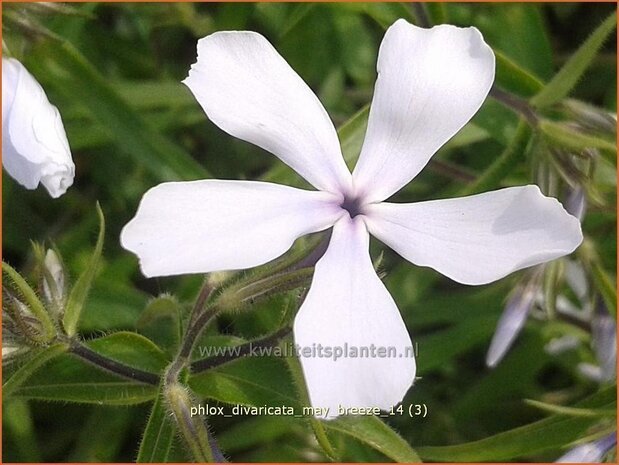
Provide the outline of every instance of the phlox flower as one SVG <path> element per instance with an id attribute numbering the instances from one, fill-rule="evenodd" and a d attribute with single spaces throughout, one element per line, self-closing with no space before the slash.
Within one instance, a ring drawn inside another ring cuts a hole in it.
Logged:
<path id="1" fill-rule="evenodd" d="M 13 58 L 2 58 L 2 163 L 8 174 L 27 189 L 35 189 L 41 182 L 53 199 L 61 196 L 73 183 L 75 168 L 61 117 L 56 107 L 49 102 L 42 87 L 20 62 Z"/>
<path id="2" fill-rule="evenodd" d="M 441 25 L 425 30 L 400 19 L 389 28 L 379 50 L 377 79 L 364 144 L 352 175 L 345 165 L 334 126 L 316 96 L 262 35 L 252 32 L 217 32 L 198 41 L 198 58 L 184 81 L 211 120 L 228 134 L 259 146 L 277 156 L 318 190 L 310 191 L 265 182 L 220 180 L 163 183 L 146 192 L 133 219 L 126 225 L 120 237 L 124 247 L 139 256 L 142 272 L 149 277 L 250 268 L 281 256 L 301 236 L 333 227 L 329 247 L 316 265 L 311 286 L 294 322 L 294 341 L 301 347 L 377 346 L 397 348 L 402 355 L 412 343 L 397 306 L 373 268 L 369 252 L 370 233 L 413 264 L 432 267 L 457 282 L 476 285 L 492 282 L 514 271 L 571 253 L 582 240 L 579 222 L 554 199 L 545 197 L 536 186 L 513 187 L 463 198 L 403 204 L 385 202 L 422 170 L 432 155 L 470 120 L 484 102 L 494 79 L 495 56 L 477 29 Z M 329 418 L 337 415 L 337 407 L 390 407 L 400 402 L 415 378 L 415 360 L 407 356 L 384 358 L 351 358 L 301 357 L 301 361 L 312 405 L 330 409 Z"/>

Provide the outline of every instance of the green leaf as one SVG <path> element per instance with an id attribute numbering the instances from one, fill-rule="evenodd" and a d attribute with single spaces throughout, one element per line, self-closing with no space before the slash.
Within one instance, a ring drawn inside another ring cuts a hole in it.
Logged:
<path id="1" fill-rule="evenodd" d="M 541 9 L 541 5 L 520 3 L 490 4 L 488 9 L 486 27 L 479 26 L 485 39 L 495 49 L 499 50 L 520 66 L 528 70 L 534 75 L 547 80 L 552 74 L 552 49 Z M 517 31 L 522 40 L 514 40 L 513 34 L 506 33 L 506 31 Z"/>
<path id="2" fill-rule="evenodd" d="M 181 320 L 182 309 L 177 300 L 171 295 L 164 294 L 150 301 L 142 313 L 136 325 L 138 331 L 157 343 L 158 346 L 165 349 L 170 355 L 174 355 L 174 352 L 178 346 L 181 338 Z"/>
<path id="3" fill-rule="evenodd" d="M 154 398 L 156 394 L 156 387 L 122 378 L 101 369 L 71 354 L 64 354 L 48 363 L 45 370 L 36 372 L 14 392 L 16 396 L 36 399 L 112 405 L 130 405 L 145 402 Z M 154 373 L 161 373 L 168 363 L 166 355 L 149 340 L 135 333 L 121 332 L 90 341 L 86 345 L 96 352 L 106 357 L 136 368 Z"/>
<path id="4" fill-rule="evenodd" d="M 193 391 L 203 397 L 217 400 L 224 403 L 251 406 L 288 406 L 298 409 L 300 405 L 295 397 L 290 375 L 283 361 L 273 357 L 247 357 L 215 369 L 192 376 L 189 380 L 189 385 Z"/>
<path id="5" fill-rule="evenodd" d="M 415 340 L 419 347 L 419 354 L 417 362 L 419 372 L 424 374 L 428 371 L 440 369 L 448 362 L 456 358 L 456 356 L 482 344 L 487 341 L 493 333 L 496 323 L 496 316 L 482 315 L 467 318 L 448 328 L 429 335 L 421 336 Z"/>
<path id="6" fill-rule="evenodd" d="M 479 440 L 459 445 L 439 447 L 421 447 L 417 449 L 419 454 L 424 460 L 452 462 L 467 462 L 500 461 L 526 457 L 543 452 L 558 449 L 586 434 L 589 428 L 600 419 L 589 417 L 567 417 L 562 414 L 552 416 L 542 420 Z M 616 403 L 616 386 L 604 389 L 575 405 L 580 408 L 611 409 Z"/>
<path id="7" fill-rule="evenodd" d="M 370 104 L 367 104 L 342 125 L 338 130 L 338 136 L 340 141 L 343 156 L 348 168 L 352 170 L 361 150 L 364 140 L 368 121 Z"/>
<path id="8" fill-rule="evenodd" d="M 298 393 L 300 398 L 300 401 L 303 406 L 311 406 L 308 390 L 300 361 L 297 357 L 287 357 L 286 360 Z M 336 462 L 341 461 L 337 455 L 326 433 L 323 423 L 312 415 L 309 419 L 310 425 L 313 431 L 317 441 L 320 446 L 329 459 Z M 292 338 L 286 338 L 285 344 L 291 344 Z"/>
<path id="9" fill-rule="evenodd" d="M 544 411 L 561 415 L 581 417 L 617 417 L 617 409 L 606 409 L 584 408 L 570 407 L 559 405 L 551 404 L 531 399 L 525 399 L 525 403 Z"/>
<path id="10" fill-rule="evenodd" d="M 166 408 L 161 391 L 160 391 L 156 398 L 149 417 L 140 445 L 136 462 L 141 463 L 161 463 L 167 461 L 172 445 L 176 430 L 173 422 Z"/>
<path id="11" fill-rule="evenodd" d="M 105 219 L 103 213 L 99 204 L 97 202 L 96 209 L 99 220 L 99 231 L 96 245 L 87 267 L 78 279 L 71 291 L 68 298 L 63 318 L 63 325 L 68 335 L 71 336 L 75 334 L 81 313 L 98 269 L 102 251 L 105 233 Z"/>
<path id="12" fill-rule="evenodd" d="M 7 461 L 39 463 L 42 462 L 39 443 L 36 439 L 36 434 L 31 407 L 26 400 L 12 399 L 8 402 L 3 403 L 3 416 L 2 414 L 3 436 L 4 440 L 12 444 L 10 451 L 7 446 L 4 453 L 3 460 Z M 7 460 L 8 453 L 11 458 Z"/>
<path id="13" fill-rule="evenodd" d="M 553 78 L 530 102 L 534 106 L 540 108 L 547 107 L 558 102 L 564 98 L 569 94 L 591 64 L 598 52 L 609 36 L 616 27 L 616 12 L 614 12 L 599 26 L 569 59 L 558 73 Z"/>
<path id="14" fill-rule="evenodd" d="M 233 425 L 217 435 L 217 443 L 222 449 L 228 453 L 251 448 L 258 447 L 265 443 L 282 443 L 282 437 L 292 432 L 298 432 L 302 430 L 305 435 L 305 429 L 301 427 L 303 422 L 299 419 L 293 418 L 286 416 L 257 416 L 255 417 L 250 417 L 243 421 Z"/>
<path id="15" fill-rule="evenodd" d="M 377 417 L 373 416 L 361 416 L 357 417 L 343 417 L 335 420 L 322 422 L 327 430 L 337 432 L 354 438 L 380 452 L 394 461 L 404 463 L 421 462 L 420 458 L 407 442 L 398 434 Z"/>
<path id="16" fill-rule="evenodd" d="M 505 89 L 525 97 L 529 97 L 534 95 L 542 89 L 544 84 L 541 80 L 519 65 L 512 60 L 503 53 L 495 49 L 496 65 L 496 82 Z"/>
<path id="17" fill-rule="evenodd" d="M 78 439 L 68 460 L 75 462 L 112 462 L 116 458 L 124 443 L 132 425 L 132 420 L 135 412 L 126 408 L 99 406 L 94 406 L 85 423 L 81 425 Z"/>
<path id="18" fill-rule="evenodd" d="M 31 376 L 40 368 L 51 360 L 66 352 L 68 348 L 67 344 L 58 343 L 44 349 L 31 358 L 17 370 L 12 375 L 3 385 L 3 394 L 4 398 L 8 397 L 26 381 Z"/>
<path id="19" fill-rule="evenodd" d="M 36 59 L 30 59 L 27 64 L 30 68 L 40 70 L 37 74 L 44 75 L 49 74 L 49 70 L 63 70 L 48 80 L 48 84 L 70 101 L 81 100 L 92 117 L 101 124 L 107 134 L 114 138 L 122 154 L 149 171 L 156 181 L 185 180 L 208 177 L 206 170 L 198 163 L 181 147 L 154 130 L 144 120 L 115 90 L 90 62 L 70 42 L 65 42 L 60 46 L 54 48 L 52 53 L 44 49 L 37 50 L 31 56 L 40 57 L 42 61 L 54 60 L 51 64 L 43 65 Z"/>
<path id="20" fill-rule="evenodd" d="M 145 371 L 155 373 L 159 373 L 163 371 L 169 363 L 169 359 L 160 348 L 155 345 L 152 341 L 141 335 L 133 332 L 120 331 L 113 334 L 89 341 L 86 344 L 92 349 L 100 354 L 117 361 Z"/>

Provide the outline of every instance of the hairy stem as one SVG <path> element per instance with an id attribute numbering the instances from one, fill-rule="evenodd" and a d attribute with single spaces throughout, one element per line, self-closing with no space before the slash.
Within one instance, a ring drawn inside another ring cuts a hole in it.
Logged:
<path id="1" fill-rule="evenodd" d="M 71 339 L 69 343 L 69 352 L 90 363 L 102 369 L 117 375 L 124 377 L 128 379 L 155 386 L 159 385 L 159 376 L 153 373 L 147 372 L 108 358 L 94 351 L 87 346 L 75 339 Z"/>
<path id="2" fill-rule="evenodd" d="M 263 338 L 248 342 L 232 348 L 229 355 L 219 355 L 199 360 L 191 364 L 191 369 L 192 373 L 199 373 L 216 367 L 245 356 L 252 354 L 254 350 L 269 347 L 274 347 L 278 345 L 281 339 L 287 336 L 293 329 L 289 326 L 285 326 L 274 333 Z"/>

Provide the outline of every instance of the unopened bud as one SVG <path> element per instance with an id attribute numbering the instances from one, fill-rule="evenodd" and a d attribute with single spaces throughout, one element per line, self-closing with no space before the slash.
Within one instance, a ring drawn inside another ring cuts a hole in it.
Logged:
<path id="1" fill-rule="evenodd" d="M 578 187 L 571 189 L 566 200 L 565 205 L 566 211 L 575 217 L 580 221 L 584 220 L 583 219 L 586 211 L 586 198 L 585 193 L 582 187 Z"/>
<path id="2" fill-rule="evenodd" d="M 595 131 L 608 133 L 614 136 L 616 132 L 617 121 L 616 117 L 605 110 L 585 103 L 577 100 L 570 99 L 564 102 L 564 108 L 568 116 L 574 118 L 579 124 L 588 129 Z"/>
<path id="3" fill-rule="evenodd" d="M 616 324 L 615 320 L 609 314 L 604 305 L 601 302 L 596 308 L 592 322 L 592 343 L 594 351 L 600 367 L 600 382 L 608 382 L 616 378 L 617 349 Z"/>
<path id="4" fill-rule="evenodd" d="M 19 299 L 11 292 L 7 288 L 3 289 L 2 307 L 3 319 L 2 317 L 3 335 L 3 348 L 4 346 L 4 339 L 20 340 L 31 345 L 38 345 L 46 342 L 41 323 L 30 310 L 28 306 Z"/>
<path id="5" fill-rule="evenodd" d="M 64 270 L 61 262 L 58 256 L 54 250 L 48 249 L 44 260 L 42 278 L 42 288 L 45 299 L 50 309 L 57 315 L 62 315 L 66 299 L 66 283 Z"/>
<path id="6" fill-rule="evenodd" d="M 539 293 L 541 273 L 542 268 L 538 268 L 521 284 L 514 290 L 507 303 L 498 323 L 486 357 L 486 365 L 493 369 L 503 358 L 511 346 L 522 329 Z"/>

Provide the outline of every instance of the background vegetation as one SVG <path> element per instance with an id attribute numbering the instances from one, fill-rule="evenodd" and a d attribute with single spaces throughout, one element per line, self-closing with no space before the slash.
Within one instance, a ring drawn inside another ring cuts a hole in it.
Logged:
<path id="1" fill-rule="evenodd" d="M 152 299 L 166 292 L 176 297 L 182 321 L 203 280 L 201 276 L 145 280 L 139 272 L 136 258 L 119 247 L 120 228 L 133 216 L 143 192 L 162 181 L 211 177 L 226 179 L 267 179 L 302 185 L 301 179 L 274 157 L 249 144 L 233 139 L 211 124 L 181 81 L 196 58 L 196 39 L 218 30 L 244 29 L 262 32 L 319 96 L 338 128 L 348 161 L 354 161 L 363 138 L 366 116 L 361 110 L 371 101 L 378 47 L 386 27 L 401 16 L 419 25 L 419 10 L 408 4 L 279 4 L 103 3 L 73 4 L 67 11 L 4 3 L 4 45 L 34 74 L 62 114 L 76 165 L 75 185 L 59 200 L 51 200 L 44 190 L 27 191 L 3 174 L 3 259 L 30 278 L 35 265 L 30 240 L 58 246 L 73 282 L 88 264 L 97 235 L 96 201 L 101 203 L 107 221 L 103 261 L 78 326 L 85 341 L 123 330 L 135 331 L 155 341 L 169 358 L 176 340 L 170 325 L 146 321 L 142 313 Z M 614 409 L 614 387 L 586 378 L 577 367 L 582 362 L 596 363 L 589 332 L 537 311 L 499 367 L 490 371 L 484 364 L 486 351 L 509 292 L 523 276 L 518 273 L 489 286 L 464 287 L 426 268 L 415 267 L 385 249 L 385 281 L 419 347 L 418 366 L 420 378 L 403 403 L 427 404 L 426 418 L 393 417 L 385 421 L 405 439 L 404 446 L 391 432 L 357 431 L 344 421 L 326 429 L 341 461 L 411 460 L 413 447 L 422 459 L 445 461 L 553 461 L 572 443 L 599 430 L 600 417 L 551 413 L 522 402 L 527 399 L 568 406 L 585 399 L 585 407 Z M 156 392 L 113 391 L 109 386 L 115 377 L 58 358 L 37 372 L 3 404 L 3 461 L 134 461 Z M 496 86 L 526 101 L 538 93 L 596 28 L 614 11 L 615 4 L 483 4 L 428 4 L 425 12 L 431 22 L 477 26 L 500 58 Z M 512 144 L 519 118 L 518 112 L 490 97 L 472 122 L 442 149 L 417 180 L 398 194 L 398 202 L 433 199 L 462 194 Z M 306 420 L 281 417 L 213 417 L 208 424 L 230 461 L 326 461 Z M 596 252 L 597 276 L 590 275 L 591 295 L 602 295 L 611 314 L 616 264 L 616 153 L 606 147 L 597 156 L 593 175 L 583 180 L 589 203 L 583 225 L 589 249 Z M 194 389 L 210 403 L 251 404 L 298 402 L 288 368 L 281 360 L 239 360 L 195 383 Z M 283 308 L 297 297 L 297 291 L 260 304 L 251 312 L 221 317 L 204 337 L 203 344 L 232 344 L 277 330 Z M 614 35 L 594 58 L 570 95 L 612 113 L 616 112 L 616 43 Z M 504 175 L 493 178 L 490 188 L 538 182 L 540 160 L 551 160 L 561 132 L 546 134 L 534 129 Z M 577 337 L 578 346 L 555 355 L 545 350 L 549 342 L 567 334 Z M 174 436 L 169 461 L 191 460 L 181 438 Z M 555 106 L 543 111 L 551 121 L 566 121 L 565 113 Z M 575 300 L 563 282 L 548 291 Z M 583 147 L 570 139 L 561 148 L 581 154 Z M 26 361 L 5 363 L 5 377 Z M 384 248 L 373 242 L 373 257 Z M 565 200 L 565 182 L 556 194 Z"/>

